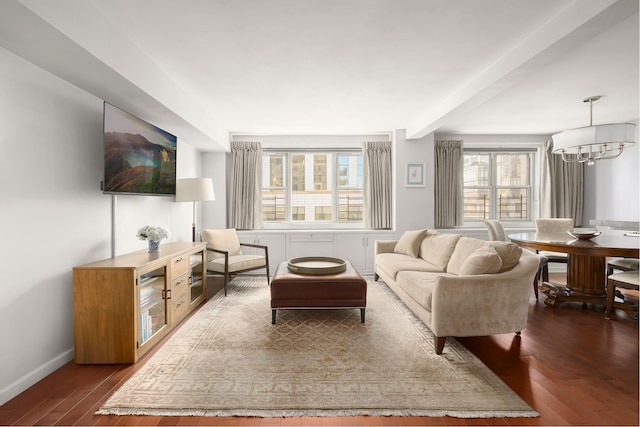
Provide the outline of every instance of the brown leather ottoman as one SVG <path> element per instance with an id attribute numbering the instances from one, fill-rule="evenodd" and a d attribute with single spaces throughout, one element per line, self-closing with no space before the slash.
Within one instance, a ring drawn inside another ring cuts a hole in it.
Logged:
<path id="1" fill-rule="evenodd" d="M 359 308 L 361 313 L 361 322 L 365 323 L 365 316 L 367 285 L 366 281 L 349 262 L 346 262 L 346 271 L 337 274 L 321 275 L 295 274 L 287 268 L 288 263 L 284 261 L 278 266 L 270 283 L 272 316 L 272 324 L 276 323 L 276 313 L 278 309 L 322 309 Z"/>

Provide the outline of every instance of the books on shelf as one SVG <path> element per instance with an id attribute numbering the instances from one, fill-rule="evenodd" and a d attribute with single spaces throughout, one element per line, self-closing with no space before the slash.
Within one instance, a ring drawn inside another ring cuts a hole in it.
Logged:
<path id="1" fill-rule="evenodd" d="M 155 292 L 155 289 L 151 286 L 145 286 L 140 289 L 140 306 L 142 307 L 149 303 L 153 300 Z"/>

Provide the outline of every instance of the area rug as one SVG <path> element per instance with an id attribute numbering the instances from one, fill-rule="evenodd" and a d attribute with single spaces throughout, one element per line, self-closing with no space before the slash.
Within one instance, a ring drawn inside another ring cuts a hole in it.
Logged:
<path id="1" fill-rule="evenodd" d="M 254 416 L 258 417 L 379 415 L 384 416 L 448 416 L 468 418 L 505 417 L 533 417 L 539 415 L 473 355 L 453 339 L 449 338 L 442 356 L 435 355 L 432 333 L 414 316 L 385 284 L 368 280 L 366 323 L 360 323 L 360 310 L 279 310 L 276 325 L 271 324 L 270 293 L 265 278 L 236 278 L 229 286 L 227 298 L 219 293 L 181 325 L 175 333 L 100 409 L 97 414 L 137 415 Z"/>

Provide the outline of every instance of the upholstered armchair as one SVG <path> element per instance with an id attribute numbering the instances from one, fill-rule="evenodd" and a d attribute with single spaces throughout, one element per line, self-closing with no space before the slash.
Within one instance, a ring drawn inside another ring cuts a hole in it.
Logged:
<path id="1" fill-rule="evenodd" d="M 267 278 L 267 285 L 269 281 L 270 274 L 269 270 L 268 247 L 263 245 L 240 243 L 236 229 L 204 229 L 201 234 L 202 238 L 207 244 L 207 265 L 206 269 L 208 274 L 224 275 L 224 294 L 227 295 L 227 285 L 231 281 L 233 276 L 237 274 L 254 270 L 265 269 Z M 248 247 L 257 249 L 260 254 L 244 254 L 241 247 Z"/>

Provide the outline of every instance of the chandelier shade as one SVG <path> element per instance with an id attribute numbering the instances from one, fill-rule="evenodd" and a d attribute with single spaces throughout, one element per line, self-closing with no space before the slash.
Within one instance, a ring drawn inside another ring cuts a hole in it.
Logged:
<path id="1" fill-rule="evenodd" d="M 636 125 L 632 123 L 624 123 L 592 125 L 592 103 L 600 99 L 599 95 L 582 100 L 590 103 L 590 126 L 563 131 L 552 136 L 553 142 L 553 152 L 562 155 L 562 159 L 566 162 L 585 162 L 589 165 L 593 165 L 596 160 L 617 158 L 623 151 L 625 147 L 635 144 L 636 136 Z"/>
<path id="2" fill-rule="evenodd" d="M 622 152 L 624 147 L 629 146 L 635 143 L 635 131 L 636 125 L 631 123 L 622 123 L 618 124 L 610 124 L 591 126 L 569 130 L 561 132 L 552 136 L 553 142 L 553 153 L 562 154 L 564 158 L 569 159 L 574 158 L 578 161 L 590 161 L 618 157 Z"/>

